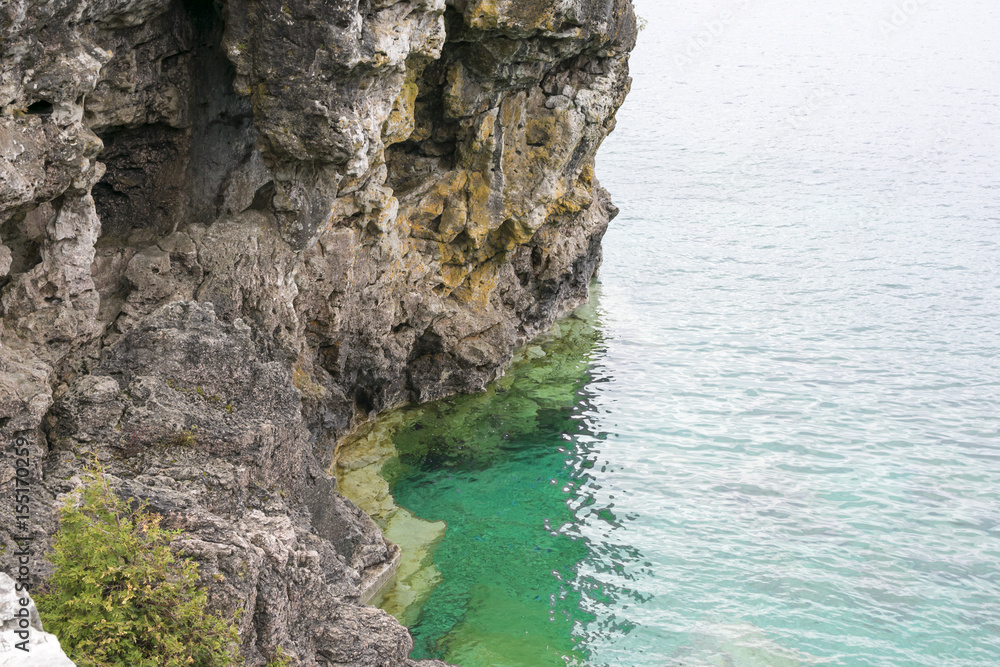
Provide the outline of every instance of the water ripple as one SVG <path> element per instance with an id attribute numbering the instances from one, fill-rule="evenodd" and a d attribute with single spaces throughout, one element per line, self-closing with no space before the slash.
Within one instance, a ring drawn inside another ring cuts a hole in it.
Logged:
<path id="1" fill-rule="evenodd" d="M 580 533 L 597 546 L 604 539 L 631 545 L 640 555 L 609 568 L 598 551 L 579 567 L 595 621 L 580 632 L 594 665 L 830 665 L 891 667 L 1000 665 L 1000 456 L 1000 202 L 993 196 L 1000 167 L 999 96 L 988 72 L 1000 67 L 1000 10 L 984 0 L 924 3 L 887 39 L 877 27 L 896 7 L 890 2 L 749 3 L 636 1 L 658 38 L 643 38 L 633 60 L 634 90 L 602 152 L 598 173 L 624 211 L 606 237 L 601 347 L 595 354 L 586 428 L 613 434 L 593 447 L 593 481 L 582 490 L 596 507 L 613 502 L 618 520 L 608 533 L 582 515 Z M 726 11 L 734 19 L 681 67 L 675 57 Z M 597 592 L 615 586 L 643 592 L 645 601 Z"/>

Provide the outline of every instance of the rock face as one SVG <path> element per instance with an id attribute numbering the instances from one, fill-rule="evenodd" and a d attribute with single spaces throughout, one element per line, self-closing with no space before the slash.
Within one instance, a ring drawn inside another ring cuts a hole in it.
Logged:
<path id="1" fill-rule="evenodd" d="M 60 495 L 75 487 L 87 459 L 98 457 L 120 493 L 145 499 L 183 534 L 175 546 L 196 560 L 216 611 L 239 616 L 247 664 L 262 665 L 281 649 L 300 665 L 407 665 L 411 639 L 391 617 L 358 601 L 395 553 L 366 515 L 337 493 L 330 471 L 339 439 L 360 423 L 397 404 L 480 390 L 501 372 L 515 348 L 583 300 L 601 258 L 600 239 L 616 210 L 593 176 L 594 156 L 628 90 L 627 57 L 637 33 L 630 0 L 10 0 L 0 7 L 0 436 L 6 448 L 19 437 L 27 450 L 20 480 L 31 487 L 30 531 L 38 555 L 51 543 Z M 15 461 L 8 455 L 0 468 L 0 545 L 13 550 Z M 38 556 L 32 573 L 43 581 L 49 566 Z"/>

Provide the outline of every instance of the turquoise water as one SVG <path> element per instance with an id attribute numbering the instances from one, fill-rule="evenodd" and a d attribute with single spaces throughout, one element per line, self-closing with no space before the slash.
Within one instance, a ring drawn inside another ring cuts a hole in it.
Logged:
<path id="1" fill-rule="evenodd" d="M 442 578 L 413 625 L 418 656 L 442 656 L 463 665 L 782 666 L 977 667 L 1000 664 L 1000 170 L 999 7 L 986 1 L 914 2 L 752 0 L 638 1 L 638 13 L 649 21 L 633 60 L 634 89 L 599 157 L 598 175 L 623 211 L 608 233 L 598 298 L 550 348 L 540 349 L 487 395 L 441 403 L 395 437 L 401 461 L 385 468 L 398 504 L 448 527 L 432 556 Z"/>
<path id="2" fill-rule="evenodd" d="M 584 610 L 584 597 L 589 594 L 578 579 L 580 565 L 590 557 L 591 547 L 576 531 L 578 515 L 589 513 L 614 523 L 615 518 L 608 507 L 583 507 L 576 489 L 590 481 L 594 460 L 584 442 L 595 439 L 588 431 L 581 402 L 588 393 L 589 363 L 599 338 L 593 308 L 585 308 L 560 323 L 555 331 L 525 351 L 511 372 L 484 395 L 459 397 L 439 402 L 424 409 L 393 439 L 400 458 L 383 469 L 397 502 L 423 519 L 447 522 L 447 531 L 432 556 L 442 578 L 423 608 L 416 625 L 411 627 L 416 644 L 415 657 L 443 657 L 463 665 L 546 665 L 585 664 L 587 649 L 579 647 L 581 628 L 597 619 Z"/>

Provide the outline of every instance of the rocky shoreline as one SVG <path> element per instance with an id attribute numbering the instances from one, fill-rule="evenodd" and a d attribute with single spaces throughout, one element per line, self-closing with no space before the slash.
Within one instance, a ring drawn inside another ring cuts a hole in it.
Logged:
<path id="1" fill-rule="evenodd" d="M 583 301 L 601 258 L 600 239 L 616 210 L 593 176 L 593 160 L 630 86 L 626 61 L 637 31 L 630 0 L 324 0 L 54 0 L 11 0 L 0 9 L 0 433 L 6 449 L 17 437 L 26 442 L 34 582 L 51 573 L 43 556 L 57 527 L 56 509 L 89 461 L 99 460 L 119 494 L 143 500 L 180 534 L 177 551 L 197 561 L 213 610 L 238 620 L 242 649 L 248 665 L 263 665 L 283 651 L 297 665 L 409 665 L 410 635 L 391 615 L 363 604 L 399 554 L 369 517 L 336 491 L 337 442 L 376 415 L 399 405 L 480 390 L 503 371 L 515 348 Z M 0 542 L 6 555 L 15 551 L 17 463 L 9 453 L 0 472 Z"/>

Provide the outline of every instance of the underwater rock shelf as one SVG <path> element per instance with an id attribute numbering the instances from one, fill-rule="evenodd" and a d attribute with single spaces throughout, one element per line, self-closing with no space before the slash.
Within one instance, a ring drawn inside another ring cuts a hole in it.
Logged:
<path id="1" fill-rule="evenodd" d="M 343 493 L 374 517 L 388 539 L 402 546 L 402 563 L 399 573 L 373 601 L 412 629 L 417 643 L 415 655 L 471 664 L 500 664 L 519 655 L 524 664 L 563 666 L 568 655 L 586 662 L 584 652 L 574 642 L 574 624 L 591 620 L 581 609 L 578 590 L 569 585 L 589 547 L 566 532 L 579 521 L 567 504 L 572 498 L 584 515 L 607 516 L 611 512 L 577 496 L 593 464 L 586 444 L 573 444 L 581 436 L 592 442 L 579 413 L 589 379 L 589 361 L 600 342 L 593 303 L 558 322 L 552 331 L 518 350 L 508 372 L 481 394 L 460 396 L 390 412 L 344 443 L 338 457 L 337 480 Z"/>

